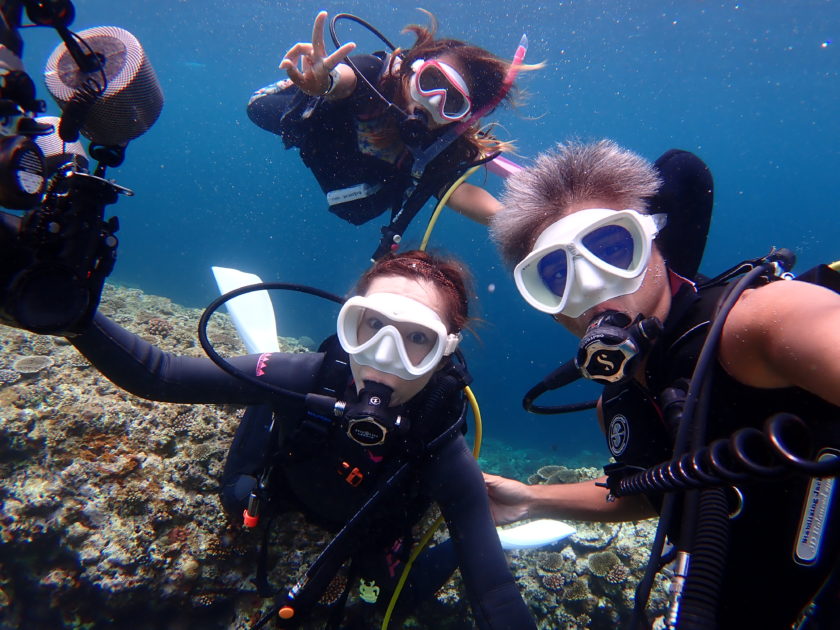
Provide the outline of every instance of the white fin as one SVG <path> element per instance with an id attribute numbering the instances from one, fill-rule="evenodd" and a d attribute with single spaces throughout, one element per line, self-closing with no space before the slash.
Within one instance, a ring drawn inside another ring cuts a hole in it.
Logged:
<path id="1" fill-rule="evenodd" d="M 277 338 L 277 328 L 274 310 L 268 291 L 255 291 L 230 299 L 225 305 L 241 339 L 250 354 L 280 351 Z M 234 269 L 213 266 L 211 267 L 221 294 L 223 294 L 243 286 L 259 283 L 263 281 L 256 275 Z"/>
<path id="2" fill-rule="evenodd" d="M 576 529 L 566 523 L 550 519 L 539 519 L 515 526 L 503 528 L 496 528 L 504 550 L 536 548 L 557 542 L 575 533 Z"/>

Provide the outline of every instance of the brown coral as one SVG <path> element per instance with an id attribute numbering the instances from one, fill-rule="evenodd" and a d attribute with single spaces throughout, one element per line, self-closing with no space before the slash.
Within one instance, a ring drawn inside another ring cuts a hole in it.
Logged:
<path id="1" fill-rule="evenodd" d="M 570 469 L 564 466 L 558 466 L 556 471 L 548 477 L 546 483 L 551 484 L 573 483 L 580 480 L 580 475 L 578 471 L 573 469 Z"/>
<path id="2" fill-rule="evenodd" d="M 539 563 L 540 568 L 546 571 L 555 572 L 560 571 L 564 565 L 564 560 L 562 554 L 558 552 L 547 552 L 541 556 Z"/>
<path id="3" fill-rule="evenodd" d="M 588 599 L 590 592 L 588 583 L 584 577 L 580 579 L 577 579 L 567 586 L 564 592 L 564 599 L 571 601 L 580 601 Z"/>
<path id="4" fill-rule="evenodd" d="M 329 584 L 318 602 L 329 607 L 334 604 L 339 600 L 345 589 L 347 584 L 347 577 L 343 574 L 340 573 L 335 576 Z"/>
<path id="5" fill-rule="evenodd" d="M 39 355 L 48 355 L 55 349 L 55 345 L 49 337 L 43 336 L 38 336 L 30 341 L 30 346 L 34 354 Z"/>
<path id="6" fill-rule="evenodd" d="M 561 467 L 556 465 L 548 465 L 542 467 L 538 469 L 536 474 L 543 478 L 543 479 L 547 480 L 553 475 L 561 469 Z"/>
<path id="7" fill-rule="evenodd" d="M 12 384 L 16 382 L 20 379 L 20 374 L 18 371 L 11 369 L 0 369 L 0 385 Z"/>
<path id="8" fill-rule="evenodd" d="M 165 319 L 157 317 L 154 317 L 149 319 L 146 325 L 146 331 L 148 334 L 155 335 L 159 337 L 167 337 L 174 329 L 174 325 Z"/>
<path id="9" fill-rule="evenodd" d="M 541 576 L 541 582 L 546 589 L 552 592 L 563 594 L 565 589 L 565 580 L 562 575 L 554 573 Z"/>
<path id="10" fill-rule="evenodd" d="M 589 567 L 591 572 L 595 575 L 600 577 L 604 577 L 612 570 L 621 564 L 621 561 L 613 551 L 593 552 L 588 558 Z"/>
<path id="11" fill-rule="evenodd" d="M 607 572 L 603 578 L 608 582 L 614 584 L 620 584 L 626 581 L 629 577 L 630 573 L 628 568 L 622 564 L 618 564 Z"/>
<path id="12" fill-rule="evenodd" d="M 34 374 L 54 365 L 54 360 L 48 356 L 38 355 L 24 356 L 13 363 L 13 369 L 22 374 Z"/>

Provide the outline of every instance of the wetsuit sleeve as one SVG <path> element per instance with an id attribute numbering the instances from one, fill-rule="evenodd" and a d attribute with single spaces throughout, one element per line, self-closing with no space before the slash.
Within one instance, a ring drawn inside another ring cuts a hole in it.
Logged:
<path id="1" fill-rule="evenodd" d="M 350 57 L 359 73 L 372 85 L 378 87 L 385 68 L 384 57 L 380 54 L 373 54 L 358 55 Z M 357 86 L 349 98 L 355 113 L 359 115 L 370 111 L 371 107 L 381 103 L 380 99 L 370 88 L 366 82 L 357 78 Z"/>
<path id="2" fill-rule="evenodd" d="M 274 395 L 256 386 L 227 374 L 207 358 L 187 357 L 166 353 L 119 326 L 98 312 L 90 328 L 70 341 L 100 372 L 117 385 L 135 395 L 151 400 L 182 403 L 252 404 L 272 401 Z M 228 362 L 247 373 L 258 376 L 275 385 L 298 392 L 311 392 L 324 356 L 320 353 L 272 353 L 263 355 L 250 355 L 232 358 Z"/>
<path id="3" fill-rule="evenodd" d="M 485 485 L 480 470 L 463 437 L 459 435 L 435 453 L 424 474 L 428 492 L 438 503 L 445 519 L 456 548 L 459 564 L 475 619 L 479 628 L 494 630 L 519 630 L 537 628 L 511 573 L 491 516 Z"/>
<path id="4" fill-rule="evenodd" d="M 289 111 L 305 102 L 316 102 L 317 97 L 310 97 L 303 93 L 287 78 L 258 89 L 250 98 L 247 107 L 247 113 L 251 121 L 262 129 L 281 136 L 286 133 L 295 116 Z M 374 85 L 378 84 L 383 68 L 383 59 L 374 55 L 359 55 L 351 57 L 360 73 Z M 379 101 L 366 84 L 360 81 L 349 100 L 354 111 L 365 111 Z"/>
<path id="5" fill-rule="evenodd" d="M 259 89 L 250 98 L 247 107 L 247 113 L 251 121 L 263 129 L 278 135 L 282 135 L 284 128 L 284 114 L 292 107 L 295 97 L 301 94 L 298 88 L 285 79 Z"/>

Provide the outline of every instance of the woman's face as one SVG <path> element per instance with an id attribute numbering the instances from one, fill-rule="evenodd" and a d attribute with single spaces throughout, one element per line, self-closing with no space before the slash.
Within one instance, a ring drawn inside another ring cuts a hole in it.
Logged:
<path id="1" fill-rule="evenodd" d="M 442 321 L 446 322 L 444 301 L 440 291 L 434 284 L 426 280 L 393 275 L 378 277 L 372 280 L 364 296 L 376 293 L 392 293 L 415 300 L 435 311 Z M 358 364 L 351 358 L 351 367 L 356 384 L 357 390 L 361 390 L 365 379 L 384 384 L 393 389 L 391 401 L 392 406 L 402 404 L 410 400 L 428 384 L 434 373 L 435 369 L 412 380 L 406 380 L 395 375 L 380 371 L 372 367 Z M 427 354 L 434 342 L 433 332 L 425 327 L 404 322 L 396 323 L 387 322 L 398 328 L 410 359 L 418 361 Z M 374 317 L 362 317 L 359 323 L 358 338 L 361 343 L 373 336 L 383 323 Z"/>
<path id="2" fill-rule="evenodd" d="M 427 113 L 423 106 L 415 101 L 412 97 L 410 88 L 411 78 L 409 74 L 409 78 L 404 82 L 403 89 L 404 90 L 403 97 L 408 104 L 407 109 L 409 114 L 413 114 L 419 111 L 426 114 L 427 124 L 428 128 L 432 130 L 437 129 L 452 123 L 451 122 L 443 123 L 437 120 Z M 446 64 L 455 70 L 469 86 L 469 78 L 460 60 L 457 56 L 449 54 L 444 54 L 433 59 Z"/>

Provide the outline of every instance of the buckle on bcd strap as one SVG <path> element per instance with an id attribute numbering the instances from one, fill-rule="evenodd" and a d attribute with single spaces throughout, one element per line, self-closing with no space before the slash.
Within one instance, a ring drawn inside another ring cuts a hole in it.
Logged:
<path id="1" fill-rule="evenodd" d="M 338 468 L 338 474 L 343 477 L 348 484 L 354 487 L 358 487 L 364 479 L 364 475 L 358 467 L 351 467 L 348 462 L 341 462 Z"/>
<path id="2" fill-rule="evenodd" d="M 382 236 L 379 244 L 376 250 L 373 254 L 371 260 L 375 261 L 389 253 L 397 251 L 403 235 L 391 225 L 381 227 Z"/>

